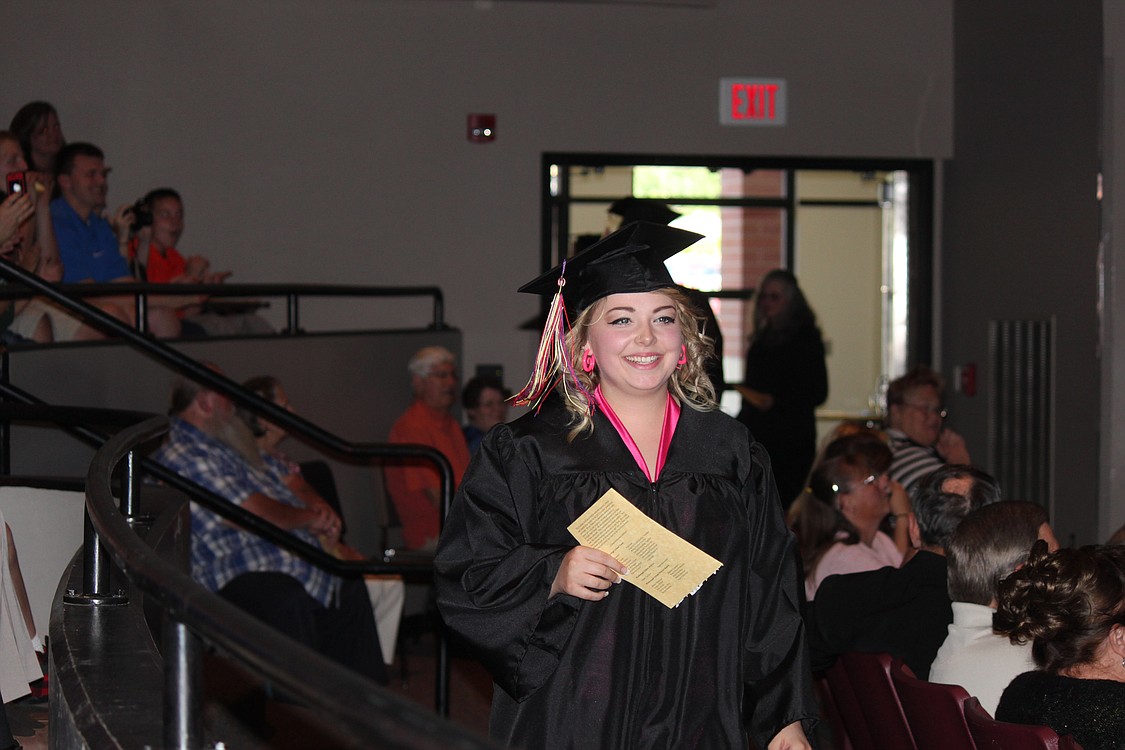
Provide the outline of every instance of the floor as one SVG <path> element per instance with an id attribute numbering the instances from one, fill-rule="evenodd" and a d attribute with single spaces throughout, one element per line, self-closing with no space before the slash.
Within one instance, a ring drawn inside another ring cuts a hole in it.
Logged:
<path id="1" fill-rule="evenodd" d="M 229 743 L 228 747 L 241 746 L 282 750 L 289 748 L 328 747 L 334 744 L 326 738 L 314 715 L 292 706 L 276 706 L 272 704 L 264 711 L 264 720 L 250 730 L 254 739 L 244 743 Z M 487 726 L 492 687 L 490 678 L 480 665 L 464 657 L 453 657 L 451 667 L 450 720 L 483 737 L 487 735 Z M 400 655 L 392 667 L 389 689 L 429 709 L 434 707 L 435 664 L 433 636 L 425 636 L 404 644 L 404 660 Z M 26 699 L 6 704 L 5 709 L 14 739 L 26 750 L 47 750 L 47 701 Z M 205 673 L 217 675 L 208 686 L 208 690 L 232 699 L 237 704 L 240 691 L 245 695 L 253 688 L 249 678 L 232 678 L 230 672 L 214 664 L 205 665 Z M 207 720 L 219 724 L 234 721 L 224 708 L 209 705 Z M 342 739 L 338 746 L 348 746 Z"/>
<path id="2" fill-rule="evenodd" d="M 4 706 L 13 739 L 26 750 L 44 750 L 48 749 L 47 734 L 48 705 L 45 699 L 39 700 L 23 699 L 11 703 Z"/>

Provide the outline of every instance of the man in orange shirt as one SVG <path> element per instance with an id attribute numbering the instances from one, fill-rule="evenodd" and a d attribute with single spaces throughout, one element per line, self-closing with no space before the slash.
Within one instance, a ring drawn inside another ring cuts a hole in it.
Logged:
<path id="1" fill-rule="evenodd" d="M 430 446 L 443 454 L 452 466 L 455 488 L 460 482 L 469 462 L 469 452 L 459 423 L 450 413 L 459 396 L 455 354 L 441 347 L 433 346 L 420 349 L 410 360 L 408 368 L 411 375 L 414 401 L 393 425 L 389 437 L 391 443 L 412 443 Z M 417 461 L 408 465 L 388 466 L 385 471 L 387 489 L 402 524 L 403 535 L 408 549 L 434 549 L 440 532 L 440 474 L 430 462 Z"/>

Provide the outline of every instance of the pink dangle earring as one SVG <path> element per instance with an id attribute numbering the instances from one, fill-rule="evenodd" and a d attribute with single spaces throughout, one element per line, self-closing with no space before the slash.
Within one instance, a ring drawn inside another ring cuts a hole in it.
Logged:
<path id="1" fill-rule="evenodd" d="M 677 369 L 681 369 L 687 362 L 686 344 L 682 344 L 682 351 L 681 356 L 677 362 Z"/>
<path id="2" fill-rule="evenodd" d="M 586 349 L 583 354 L 582 361 L 582 368 L 585 373 L 592 373 L 596 365 L 595 355 L 594 357 L 592 350 Z"/>

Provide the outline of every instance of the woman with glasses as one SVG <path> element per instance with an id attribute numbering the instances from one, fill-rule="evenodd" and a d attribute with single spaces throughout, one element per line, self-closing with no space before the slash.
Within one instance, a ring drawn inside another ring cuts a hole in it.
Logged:
<path id="1" fill-rule="evenodd" d="M 964 440 L 960 435 L 943 426 L 947 413 L 943 405 L 944 384 L 939 374 L 920 364 L 889 384 L 887 394 L 888 412 L 887 417 L 888 435 L 894 457 L 889 476 L 902 484 L 910 494 L 922 478 L 944 464 L 970 464 L 971 460 Z"/>
<path id="2" fill-rule="evenodd" d="M 790 522 L 799 540 L 804 564 L 806 598 L 812 601 L 821 582 L 830 575 L 862 572 L 888 566 L 899 567 L 909 543 L 907 518 L 911 511 L 909 499 L 901 486 L 889 478 L 886 472 L 891 463 L 891 451 L 875 434 L 859 433 L 835 440 L 826 447 L 822 461 L 812 471 L 808 488 L 795 506 L 799 511 L 791 515 Z M 896 521 L 893 539 L 880 529 L 880 525 L 892 513 Z"/>
<path id="3" fill-rule="evenodd" d="M 755 301 L 754 326 L 746 359 L 744 384 L 736 387 L 744 400 L 738 418 L 768 451 L 781 500 L 787 508 L 801 492 L 816 452 L 815 408 L 827 399 L 828 387 L 824 347 L 814 314 L 791 272 L 777 268 L 762 278 Z"/>

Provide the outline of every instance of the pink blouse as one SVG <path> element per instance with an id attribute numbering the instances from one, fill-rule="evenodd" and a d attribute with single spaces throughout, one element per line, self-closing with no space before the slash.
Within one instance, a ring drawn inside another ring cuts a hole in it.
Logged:
<path id="1" fill-rule="evenodd" d="M 826 551 L 819 561 L 815 569 L 806 576 L 805 584 L 806 596 L 809 601 L 813 600 L 817 589 L 822 581 L 830 575 L 855 573 L 878 569 L 886 566 L 901 567 L 903 555 L 889 536 L 879 531 L 869 546 L 862 543 L 848 544 L 838 541 Z"/>

